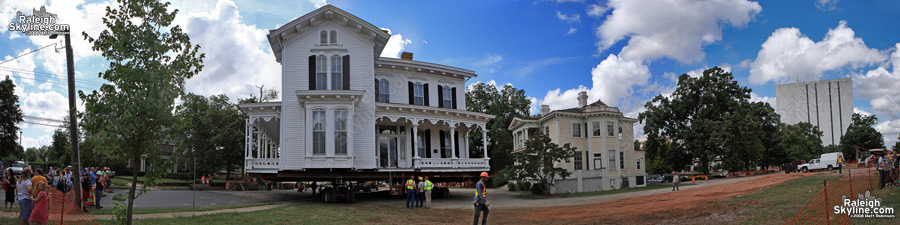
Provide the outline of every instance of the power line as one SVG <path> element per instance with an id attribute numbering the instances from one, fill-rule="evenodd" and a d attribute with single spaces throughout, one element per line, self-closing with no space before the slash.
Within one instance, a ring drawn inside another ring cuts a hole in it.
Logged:
<path id="1" fill-rule="evenodd" d="M 59 119 L 55 119 L 43 117 L 40 117 L 34 116 L 25 115 L 23 116 L 25 119 L 40 120 L 52 122 L 66 123 L 66 121 Z"/>
<path id="2" fill-rule="evenodd" d="M 21 57 L 26 55 L 31 54 L 38 51 L 48 47 L 57 45 L 57 43 L 55 43 L 47 45 L 35 50 L 30 52 L 24 53 L 11 59 L 1 62 L 0 63 L 1 64 L 3 64 L 17 59 Z"/>
<path id="3" fill-rule="evenodd" d="M 39 79 L 27 77 L 25 77 L 20 74 L 16 76 L 14 76 L 22 79 L 26 79 L 41 83 L 46 82 L 54 83 L 56 84 L 60 84 L 64 86 L 68 85 L 67 81 L 55 80 L 55 77 L 39 76 L 47 79 Z M 87 85 L 93 87 L 99 88 L 104 84 L 100 83 L 93 83 L 85 81 L 80 80 L 76 80 L 76 84 L 77 83 L 81 85 Z M 23 72 L 13 71 L 7 70 L 0 68 L 0 71 L 7 71 L 21 73 Z M 34 74 L 32 75 L 38 76 L 38 74 Z"/>
<path id="4" fill-rule="evenodd" d="M 57 125 L 41 123 L 25 121 L 20 122 L 22 123 L 36 125 L 44 126 L 55 127 L 60 127 L 63 125 Z"/>
<path id="5" fill-rule="evenodd" d="M 53 74 L 52 73 L 36 72 L 24 69 L 15 68 L 7 67 L 0 67 L 0 70 L 22 73 L 31 74 L 38 76 L 52 78 L 54 79 L 65 80 L 64 78 L 65 76 Z M 100 82 L 83 79 L 79 78 L 75 78 L 75 81 L 80 81 L 84 83 L 94 84 L 95 85 L 101 85 L 105 83 Z"/>

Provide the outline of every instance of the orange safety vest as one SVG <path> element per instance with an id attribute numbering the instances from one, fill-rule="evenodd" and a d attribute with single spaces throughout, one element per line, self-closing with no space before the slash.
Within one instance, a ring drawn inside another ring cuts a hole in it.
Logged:
<path id="1" fill-rule="evenodd" d="M 486 198 L 486 189 L 487 189 L 485 185 L 484 185 L 482 181 L 480 181 L 477 183 L 482 183 L 483 188 L 482 192 L 483 198 Z M 475 197 L 477 197 L 478 196 L 477 185 L 476 183 Z"/>
<path id="2" fill-rule="evenodd" d="M 411 189 L 409 190 L 415 189 L 415 181 L 411 179 L 409 180 L 408 180 L 406 185 L 407 189 Z"/>

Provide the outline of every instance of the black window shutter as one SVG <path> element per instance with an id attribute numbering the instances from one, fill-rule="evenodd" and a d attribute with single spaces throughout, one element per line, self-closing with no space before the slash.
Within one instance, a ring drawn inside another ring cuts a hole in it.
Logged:
<path id="1" fill-rule="evenodd" d="M 440 148 L 439 152 L 440 154 L 440 158 L 443 158 L 444 154 L 444 150 L 446 147 L 445 138 L 446 132 L 442 130 L 439 130 L 439 144 Z"/>
<path id="2" fill-rule="evenodd" d="M 417 154 L 418 148 L 416 144 L 416 139 L 414 138 L 410 138 L 411 142 L 412 149 L 413 153 L 413 156 L 416 156 Z M 420 154 L 419 157 L 422 157 Z"/>
<path id="3" fill-rule="evenodd" d="M 409 104 L 415 104 L 414 99 L 414 84 L 412 82 L 408 82 L 409 101 Z"/>
<path id="4" fill-rule="evenodd" d="M 438 107 L 444 107 L 443 102 L 443 86 L 439 85 L 438 86 L 438 96 L 439 100 L 438 103 Z"/>
<path id="5" fill-rule="evenodd" d="M 309 90 L 316 90 L 316 57 L 315 55 L 311 55 L 310 57 L 309 55 Z"/>
<path id="6" fill-rule="evenodd" d="M 452 100 L 452 107 L 450 108 L 457 109 L 457 100 L 456 91 L 456 87 L 452 87 L 454 88 L 451 88 Z"/>
<path id="7" fill-rule="evenodd" d="M 429 86 L 426 82 L 426 84 L 423 84 L 424 98 L 424 105 L 426 106 L 430 106 L 429 90 Z"/>
<path id="8" fill-rule="evenodd" d="M 343 58 L 342 67 L 343 65 L 342 72 L 343 90 L 350 90 L 350 56 L 346 54 Z"/>
<path id="9" fill-rule="evenodd" d="M 588 128 L 588 123 L 584 123 L 584 127 L 583 134 L 584 132 L 584 137 L 587 138 L 589 137 Z"/>
<path id="10" fill-rule="evenodd" d="M 425 138 L 426 156 L 429 158 L 431 158 L 432 151 L 431 148 L 431 134 L 430 129 L 429 129 L 425 131 Z"/>
<path id="11" fill-rule="evenodd" d="M 458 131 L 454 131 L 454 143 L 453 143 L 455 148 L 456 156 L 459 157 L 461 156 L 460 152 L 459 139 L 459 133 Z"/>
<path id="12" fill-rule="evenodd" d="M 380 96 L 379 88 L 380 90 L 379 80 L 377 79 L 374 80 L 375 88 L 375 98 L 376 102 L 380 102 L 379 98 Z"/>
<path id="13" fill-rule="evenodd" d="M 585 170 L 590 170 L 590 158 L 589 151 L 584 151 L 585 155 L 584 160 L 582 161 L 584 161 L 586 165 L 584 167 Z"/>

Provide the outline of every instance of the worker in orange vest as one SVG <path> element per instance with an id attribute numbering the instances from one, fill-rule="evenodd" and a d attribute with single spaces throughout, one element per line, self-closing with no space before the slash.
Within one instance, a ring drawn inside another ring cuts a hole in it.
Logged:
<path id="1" fill-rule="evenodd" d="M 488 178 L 488 173 L 483 171 L 480 175 L 481 179 L 475 186 L 476 191 L 474 198 L 473 203 L 475 207 L 475 213 L 474 218 L 473 225 L 478 225 L 479 214 L 483 213 L 482 224 L 486 224 L 487 219 L 489 211 L 490 204 L 486 198 L 486 187 L 484 183 Z"/>
<path id="2" fill-rule="evenodd" d="M 679 190 L 680 177 L 677 174 L 677 172 L 673 172 L 673 187 L 672 191 L 676 191 Z"/>
<path id="3" fill-rule="evenodd" d="M 406 180 L 407 200 L 407 208 L 414 208 L 415 200 L 415 185 L 414 176 L 411 176 L 409 180 L 407 182 Z"/>

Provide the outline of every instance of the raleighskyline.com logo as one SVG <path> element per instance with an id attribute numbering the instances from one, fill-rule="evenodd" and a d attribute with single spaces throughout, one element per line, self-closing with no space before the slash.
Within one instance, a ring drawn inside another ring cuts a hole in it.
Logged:
<path id="1" fill-rule="evenodd" d="M 852 218 L 895 218 L 895 213 L 893 207 L 886 207 L 882 206 L 880 198 L 876 198 L 871 195 L 869 191 L 865 191 L 865 195 L 858 194 L 858 198 L 854 200 L 848 199 L 846 195 L 842 197 L 842 205 L 834 206 L 833 211 L 834 214 L 844 214 L 849 216 Z"/>
<path id="2" fill-rule="evenodd" d="M 16 22 L 10 22 L 8 25 L 10 31 L 18 31 L 30 36 L 46 36 L 54 34 L 68 34 L 69 30 L 69 24 L 58 24 L 58 15 L 47 12 L 43 6 L 38 10 L 33 10 L 32 16 L 26 16 L 20 11 L 17 12 L 15 19 Z"/>

